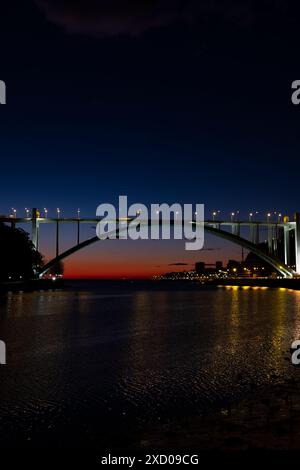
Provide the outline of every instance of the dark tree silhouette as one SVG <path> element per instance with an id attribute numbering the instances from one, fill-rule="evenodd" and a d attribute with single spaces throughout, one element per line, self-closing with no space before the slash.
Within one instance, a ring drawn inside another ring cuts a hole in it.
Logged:
<path id="1" fill-rule="evenodd" d="M 43 264 L 43 257 L 35 248 L 29 237 L 28 233 L 21 229 L 11 227 L 0 222 L 0 281 L 17 280 L 23 279 L 24 280 L 33 278 L 36 270 Z"/>

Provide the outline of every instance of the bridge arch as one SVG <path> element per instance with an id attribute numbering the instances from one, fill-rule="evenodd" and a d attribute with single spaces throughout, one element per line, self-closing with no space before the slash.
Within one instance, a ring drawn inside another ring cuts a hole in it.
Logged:
<path id="1" fill-rule="evenodd" d="M 283 262 L 269 254 L 264 252 L 253 243 L 235 234 L 216 228 L 211 225 L 205 224 L 204 228 L 207 232 L 232 242 L 252 252 L 264 261 L 270 265 L 285 278 L 292 278 L 295 274 L 293 270 L 284 264 Z M 100 240 L 97 236 L 95 236 L 70 248 L 54 258 L 42 267 L 39 273 L 40 279 L 45 274 L 60 261 L 80 250 Z M 118 230 L 116 232 L 118 235 Z"/>
<path id="2" fill-rule="evenodd" d="M 294 271 L 283 263 L 282 261 L 263 251 L 255 244 L 239 236 L 221 229 L 217 229 L 209 225 L 205 225 L 205 230 L 217 236 L 232 242 L 250 251 L 256 255 L 264 261 L 270 265 L 284 277 L 287 278 L 292 278 L 294 275 Z"/>

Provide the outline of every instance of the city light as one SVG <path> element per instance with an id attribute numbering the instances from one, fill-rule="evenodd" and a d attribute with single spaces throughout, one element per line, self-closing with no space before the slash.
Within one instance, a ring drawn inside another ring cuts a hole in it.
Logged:
<path id="1" fill-rule="evenodd" d="M 48 217 L 48 212 L 47 208 L 44 208 L 45 219 L 46 218 Z"/>

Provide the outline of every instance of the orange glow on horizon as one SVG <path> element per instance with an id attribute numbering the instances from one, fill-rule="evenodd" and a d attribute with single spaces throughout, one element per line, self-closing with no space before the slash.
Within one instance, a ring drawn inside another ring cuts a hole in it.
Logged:
<path id="1" fill-rule="evenodd" d="M 201 261 L 208 263 L 214 263 L 219 259 L 225 265 L 229 259 L 239 259 L 240 252 L 229 247 L 223 251 L 218 252 L 202 251 L 185 251 L 182 243 L 152 242 L 136 242 L 116 241 L 109 241 L 106 246 L 100 244 L 88 247 L 63 260 L 64 270 L 64 277 L 67 279 L 149 279 L 156 275 L 164 274 L 173 271 L 186 271 L 193 270 L 196 262 Z M 52 258 L 54 254 L 49 252 L 44 254 L 47 261 Z"/>

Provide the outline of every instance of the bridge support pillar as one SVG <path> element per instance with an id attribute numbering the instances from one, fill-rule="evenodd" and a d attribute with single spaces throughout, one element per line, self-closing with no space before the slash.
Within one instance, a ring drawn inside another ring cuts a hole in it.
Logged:
<path id="1" fill-rule="evenodd" d="M 39 223 L 37 219 L 38 219 L 37 208 L 33 208 L 32 211 L 32 242 L 36 249 L 37 250 L 38 250 L 39 236 Z"/>
<path id="2" fill-rule="evenodd" d="M 80 221 L 78 218 L 77 225 L 77 243 L 79 246 L 80 242 Z"/>
<path id="3" fill-rule="evenodd" d="M 295 223 L 296 221 L 295 230 L 295 269 L 296 273 L 300 275 L 300 215 L 299 213 L 295 213 L 294 218 Z"/>
<path id="4" fill-rule="evenodd" d="M 274 255 L 277 256 L 278 254 L 278 230 L 277 225 L 274 229 L 273 234 L 273 245 Z"/>
<path id="5" fill-rule="evenodd" d="M 259 228 L 258 224 L 251 224 L 250 227 L 250 241 L 255 244 L 259 244 Z"/>
<path id="6" fill-rule="evenodd" d="M 57 217 L 56 224 L 56 257 L 60 256 L 59 255 L 59 221 Z"/>
<path id="7" fill-rule="evenodd" d="M 232 233 L 237 236 L 240 236 L 240 224 L 238 223 L 234 224 L 232 226 Z"/>
<path id="8" fill-rule="evenodd" d="M 289 228 L 288 226 L 284 226 L 284 255 L 285 265 L 289 266 L 290 264 L 290 237 Z"/>
<path id="9" fill-rule="evenodd" d="M 273 252 L 273 226 L 269 225 L 268 226 L 268 251 L 271 255 Z"/>

